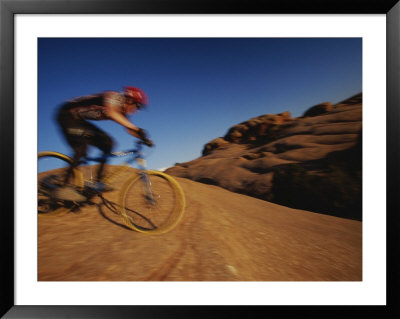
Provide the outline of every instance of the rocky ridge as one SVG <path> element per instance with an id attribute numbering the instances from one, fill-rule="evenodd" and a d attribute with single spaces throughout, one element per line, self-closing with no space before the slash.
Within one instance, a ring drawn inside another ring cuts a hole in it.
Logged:
<path id="1" fill-rule="evenodd" d="M 230 128 L 225 136 L 216 138 L 205 145 L 200 158 L 184 163 L 178 163 L 166 171 L 168 174 L 222 187 L 228 190 L 291 207 L 358 220 L 362 219 L 361 203 L 362 149 L 362 92 L 336 104 L 325 102 L 311 107 L 300 117 L 292 118 L 289 111 L 278 114 L 266 114 L 248 120 Z"/>

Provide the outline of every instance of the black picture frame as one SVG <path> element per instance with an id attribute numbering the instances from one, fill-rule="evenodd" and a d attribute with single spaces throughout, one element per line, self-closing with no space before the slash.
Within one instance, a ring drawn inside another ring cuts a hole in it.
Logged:
<path id="1" fill-rule="evenodd" d="M 212 314 L 220 317 L 237 316 L 246 316 L 260 312 L 264 317 L 312 317 L 347 318 L 364 315 L 370 315 L 375 318 L 389 318 L 400 317 L 398 303 L 399 265 L 396 259 L 399 240 L 398 233 L 398 218 L 399 206 L 397 201 L 399 173 L 397 166 L 399 162 L 399 151 L 397 138 L 400 130 L 399 119 L 400 93 L 399 68 L 400 46 L 400 3 L 396 0 L 389 1 L 379 0 L 316 0 L 231 1 L 137 0 L 58 0 L 46 1 L 0 0 L 1 40 L 0 105 L 1 179 L 1 241 L 1 303 L 0 314 L 6 318 L 122 318 L 206 317 Z M 58 306 L 22 306 L 14 304 L 14 200 L 14 169 L 14 18 L 15 14 L 48 14 L 115 14 L 126 13 L 147 14 L 284 14 L 385 14 L 387 22 L 387 141 L 386 166 L 387 186 L 387 306 L 229 306 Z"/>

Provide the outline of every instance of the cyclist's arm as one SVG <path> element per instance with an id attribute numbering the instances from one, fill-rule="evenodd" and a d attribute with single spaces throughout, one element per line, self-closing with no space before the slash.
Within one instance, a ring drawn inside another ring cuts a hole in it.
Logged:
<path id="1" fill-rule="evenodd" d="M 121 125 L 125 127 L 126 128 L 128 133 L 137 138 L 141 138 L 139 134 L 139 128 L 136 126 L 131 122 L 120 112 L 120 108 L 118 106 L 110 104 L 105 104 L 105 111 L 108 118 Z"/>

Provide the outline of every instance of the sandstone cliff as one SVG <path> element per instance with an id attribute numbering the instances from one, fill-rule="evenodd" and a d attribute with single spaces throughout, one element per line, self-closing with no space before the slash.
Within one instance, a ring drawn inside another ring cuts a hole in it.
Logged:
<path id="1" fill-rule="evenodd" d="M 334 105 L 328 101 L 311 107 L 300 117 L 292 118 L 289 112 L 274 115 L 268 114 L 255 117 L 230 128 L 224 137 L 218 137 L 205 145 L 201 157 L 187 163 L 178 163 L 166 171 L 168 174 L 222 187 L 231 191 L 270 201 L 287 206 L 341 217 L 362 220 L 361 186 L 362 182 L 362 94 L 361 93 Z"/>

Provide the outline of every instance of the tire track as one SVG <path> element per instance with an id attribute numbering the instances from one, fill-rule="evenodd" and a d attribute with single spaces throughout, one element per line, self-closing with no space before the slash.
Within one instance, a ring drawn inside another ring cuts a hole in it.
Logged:
<path id="1" fill-rule="evenodd" d="M 200 219 L 200 207 L 194 211 L 193 210 L 193 215 L 187 218 L 186 219 L 177 230 L 181 233 L 177 235 L 177 237 L 181 243 L 180 247 L 157 269 L 144 279 L 146 281 L 164 281 L 171 273 L 176 267 L 182 259 L 182 258 L 187 251 L 188 247 L 193 249 L 192 245 L 189 244 L 188 238 L 192 236 L 193 232 L 192 230 Z"/>

